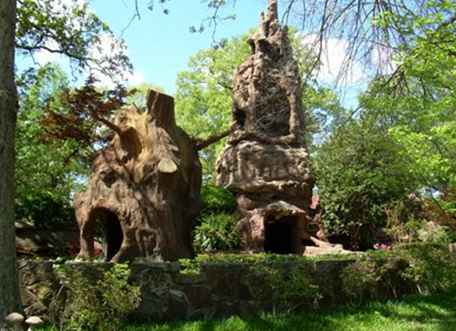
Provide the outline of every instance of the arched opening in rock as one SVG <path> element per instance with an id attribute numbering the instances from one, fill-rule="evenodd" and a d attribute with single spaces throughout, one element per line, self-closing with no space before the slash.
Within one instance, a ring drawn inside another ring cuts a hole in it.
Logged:
<path id="1" fill-rule="evenodd" d="M 102 245 L 104 259 L 107 261 L 111 261 L 113 257 L 117 254 L 121 247 L 123 240 L 123 234 L 119 219 L 115 213 L 111 211 L 106 209 L 101 208 L 93 211 L 91 217 L 91 221 L 93 225 L 94 229 L 94 240 Z"/>
<path id="2" fill-rule="evenodd" d="M 277 254 L 291 254 L 296 253 L 296 226 L 297 218 L 294 216 L 287 216 L 277 219 L 270 218 L 266 219 L 265 226 L 265 235 L 264 248 L 265 252 Z"/>

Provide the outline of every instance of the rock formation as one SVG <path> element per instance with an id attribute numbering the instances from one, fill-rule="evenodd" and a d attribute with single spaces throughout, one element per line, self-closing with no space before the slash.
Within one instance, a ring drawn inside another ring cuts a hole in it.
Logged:
<path id="1" fill-rule="evenodd" d="M 80 231 L 81 250 L 79 256 L 83 258 L 94 257 L 94 242 L 97 237 L 104 236 L 106 260 L 115 262 L 140 257 L 169 260 L 192 256 L 191 234 L 193 218 L 198 215 L 200 207 L 201 169 L 195 142 L 183 131 L 175 123 L 173 98 L 151 90 L 148 97 L 147 111 L 142 112 L 134 107 L 121 110 L 110 127 L 116 133 L 106 148 L 100 151 L 94 161 L 87 191 L 77 195 L 75 199 L 76 216 Z"/>
<path id="2" fill-rule="evenodd" d="M 309 157 L 304 138 L 304 120 L 301 105 L 301 84 L 298 66 L 294 59 L 286 27 L 281 27 L 278 21 L 277 0 L 270 0 L 268 14 L 262 14 L 259 31 L 248 40 L 253 54 L 238 68 L 234 81 L 233 110 L 234 125 L 227 144 L 217 163 L 217 182 L 236 194 L 239 210 L 243 216 L 238 225 L 244 249 L 256 251 L 267 251 L 277 253 L 303 253 L 306 242 L 312 244 L 307 229 L 310 221 L 308 210 L 312 196 L 313 180 L 309 168 Z"/>

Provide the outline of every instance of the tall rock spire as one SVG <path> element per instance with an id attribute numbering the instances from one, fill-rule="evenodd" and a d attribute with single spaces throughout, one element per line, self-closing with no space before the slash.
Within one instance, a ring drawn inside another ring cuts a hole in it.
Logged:
<path id="1" fill-rule="evenodd" d="M 277 0 L 270 0 L 267 13 L 261 13 L 260 30 L 249 38 L 252 54 L 238 69 L 235 75 L 233 90 L 233 114 L 235 125 L 229 141 L 217 163 L 217 183 L 232 191 L 237 197 L 239 211 L 244 217 L 238 224 L 244 248 L 251 250 L 292 253 L 303 253 L 304 243 L 308 235 L 305 227 L 309 224 L 308 211 L 312 195 L 313 181 L 310 171 L 309 155 L 304 140 L 304 121 L 301 105 L 301 81 L 297 63 L 294 59 L 287 28 L 280 25 L 278 18 Z M 287 238 L 273 238 L 275 233 L 290 233 Z"/>
<path id="2" fill-rule="evenodd" d="M 278 9 L 277 0 L 269 0 L 268 13 L 269 19 L 272 21 L 277 21 L 278 23 Z"/>

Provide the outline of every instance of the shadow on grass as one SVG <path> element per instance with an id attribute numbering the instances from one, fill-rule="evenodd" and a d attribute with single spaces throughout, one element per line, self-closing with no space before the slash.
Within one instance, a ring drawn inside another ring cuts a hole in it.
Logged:
<path id="1" fill-rule="evenodd" d="M 143 325 L 127 325 L 121 331 L 304 331 L 308 330 L 315 331 L 456 331 L 456 289 L 444 294 L 429 296 L 413 296 L 400 301 L 378 302 L 358 307 L 343 307 L 333 310 L 321 311 L 312 311 L 288 314 L 265 314 L 244 318 L 236 316 L 221 320 L 205 320 Z M 49 328 L 43 330 L 53 330 Z"/>
<path id="2" fill-rule="evenodd" d="M 447 293 L 431 296 L 418 296 L 410 297 L 400 303 L 390 303 L 385 305 L 377 304 L 374 306 L 379 313 L 386 318 L 404 322 L 422 325 L 422 327 L 409 328 L 411 330 L 456 331 L 456 289 Z M 366 307 L 366 313 L 369 313 L 369 307 Z"/>
<path id="3" fill-rule="evenodd" d="M 300 331 L 304 330 L 321 331 L 363 331 L 368 330 L 379 331 L 383 330 L 388 331 L 456 331 L 456 290 L 445 294 L 426 297 L 422 296 L 413 296 L 401 301 L 381 303 L 374 303 L 359 307 L 347 307 L 329 311 L 311 311 L 302 313 L 273 315 L 267 314 L 255 317 L 243 318 L 237 316 L 222 320 L 208 320 L 170 323 L 126 328 L 126 331 L 251 331 Z"/>

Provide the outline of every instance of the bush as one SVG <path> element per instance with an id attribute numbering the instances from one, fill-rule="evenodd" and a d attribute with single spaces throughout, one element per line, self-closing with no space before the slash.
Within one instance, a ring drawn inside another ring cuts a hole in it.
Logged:
<path id="1" fill-rule="evenodd" d="M 412 282 L 416 287 L 419 293 L 427 294 L 449 290 L 456 287 L 456 255 L 450 252 L 447 245 L 435 245 L 417 245 L 409 246 L 401 251 L 401 255 L 409 262 L 408 268 L 402 273 L 402 277 Z"/>
<path id="2" fill-rule="evenodd" d="M 400 148 L 378 125 L 374 119 L 362 118 L 358 120 L 352 120 L 336 129 L 332 136 L 317 151 L 313 161 L 315 169 L 321 204 L 323 210 L 322 221 L 325 230 L 328 237 L 335 237 L 344 238 L 347 245 L 354 249 L 369 249 L 377 242 L 376 233 L 386 225 L 386 217 L 385 210 L 392 202 L 405 199 L 409 193 L 415 189 L 415 181 L 406 168 Z"/>
<path id="3" fill-rule="evenodd" d="M 397 298 L 402 290 L 406 291 L 409 289 L 406 284 L 405 280 L 401 276 L 401 272 L 405 270 L 408 265 L 408 261 L 400 256 L 395 256 L 386 254 L 382 255 L 377 253 L 375 254 L 361 258 L 349 266 L 344 269 L 342 276 L 343 290 L 350 300 L 354 303 L 361 303 L 368 300 L 383 298 L 389 298 L 391 295 Z"/>
<path id="4" fill-rule="evenodd" d="M 456 256 L 448 250 L 446 245 L 417 244 L 402 246 L 386 253 L 372 253 L 358 260 L 344 269 L 342 277 L 344 293 L 354 302 L 362 302 L 371 299 L 393 296 L 397 297 L 403 292 L 409 292 L 415 289 L 421 294 L 429 294 L 448 290 L 456 288 Z"/>
<path id="5" fill-rule="evenodd" d="M 261 262 L 259 263 L 254 263 L 247 274 L 247 286 L 253 297 L 259 300 L 267 302 L 272 302 L 274 310 L 278 309 L 292 311 L 304 305 L 308 305 L 316 306 L 321 298 L 320 289 L 309 274 L 311 269 L 308 264 L 302 263 L 290 265 L 286 268 L 277 267 L 277 263 L 269 263 Z"/>
<path id="6" fill-rule="evenodd" d="M 69 224 L 75 224 L 74 208 L 70 205 L 69 200 L 62 197 L 57 197 L 49 193 L 45 192 L 43 193 L 34 193 L 33 195 L 29 195 L 17 198 L 15 207 L 16 219 L 30 221 L 38 227 L 51 227 L 56 225 Z"/>
<path id="7" fill-rule="evenodd" d="M 111 331 L 120 330 L 122 323 L 129 313 L 133 312 L 139 305 L 140 301 L 140 290 L 138 286 L 130 285 L 128 281 L 130 274 L 130 270 L 127 264 L 114 264 L 111 269 L 105 272 L 100 280 L 94 281 L 90 279 L 80 271 L 68 269 L 64 266 L 58 266 L 58 272 L 63 273 L 64 285 L 69 289 L 69 304 L 65 310 L 63 322 L 65 330 L 80 331 L 84 330 Z"/>
<path id="8" fill-rule="evenodd" d="M 414 197 L 410 199 L 393 203 L 390 207 L 386 209 L 387 221 L 386 232 L 395 243 L 411 243 L 415 242 L 433 244 L 447 244 L 454 240 L 454 232 L 449 225 L 449 221 L 443 221 L 442 218 L 430 213 L 438 202 L 433 202 L 432 199 L 426 199 Z"/>
<path id="9" fill-rule="evenodd" d="M 194 231 L 194 239 L 193 244 L 196 252 L 210 252 L 220 250 L 231 250 L 239 248 L 240 240 L 238 234 L 235 230 L 237 219 L 236 209 L 237 205 L 235 198 L 229 191 L 211 184 L 207 184 L 202 187 L 203 211 L 201 215 L 197 221 L 197 225 Z"/>
<path id="10" fill-rule="evenodd" d="M 230 214 L 222 213 L 212 214 L 203 215 L 200 219 L 200 224 L 194 229 L 194 247 L 197 252 L 209 252 L 221 250 L 232 250 L 238 248 L 240 243 L 239 236 L 235 229 L 236 221 L 236 217 Z"/>
<path id="11" fill-rule="evenodd" d="M 224 212 L 231 213 L 235 211 L 237 207 L 236 199 L 230 192 L 223 188 L 216 186 L 212 184 L 207 184 L 202 187 L 201 193 L 203 202 L 203 214 L 207 214 L 219 212 Z"/>

